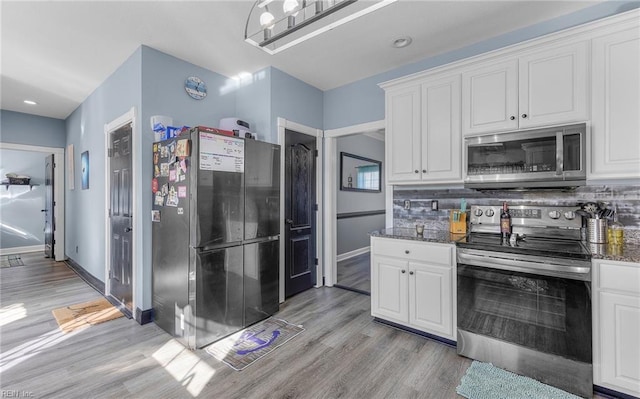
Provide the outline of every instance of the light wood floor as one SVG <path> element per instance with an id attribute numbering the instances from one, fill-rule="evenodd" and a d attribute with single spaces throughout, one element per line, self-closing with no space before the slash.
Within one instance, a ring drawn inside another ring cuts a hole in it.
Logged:
<path id="1" fill-rule="evenodd" d="M 261 398 L 456 398 L 455 389 L 471 361 L 456 355 L 455 350 L 442 344 L 373 322 L 370 313 L 370 297 L 337 288 L 311 289 L 292 298 L 282 305 L 277 317 L 306 327 L 304 332 L 241 372 L 234 371 L 202 350 L 191 352 L 178 344 L 153 323 L 141 326 L 132 320 L 121 318 L 69 334 L 61 334 L 51 313 L 52 309 L 92 299 L 99 296 L 64 264 L 47 260 L 38 255 L 23 256 L 25 266 L 0 269 L 0 325 L 0 384 L 3 391 L 14 390 L 33 398 Z"/>
<path id="2" fill-rule="evenodd" d="M 358 289 L 369 293 L 371 292 L 370 275 L 370 253 L 366 253 L 338 262 L 337 265 L 337 283 L 343 286 Z"/>

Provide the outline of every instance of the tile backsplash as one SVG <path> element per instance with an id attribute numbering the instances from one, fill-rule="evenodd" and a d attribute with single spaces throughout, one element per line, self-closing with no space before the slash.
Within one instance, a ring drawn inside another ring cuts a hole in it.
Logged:
<path id="1" fill-rule="evenodd" d="M 404 188 L 400 186 L 395 186 L 393 194 L 393 207 L 394 227 L 414 227 L 416 223 L 424 224 L 428 228 L 439 228 L 448 229 L 448 217 L 450 209 L 459 209 L 461 197 L 467 200 L 467 209 L 472 205 L 501 205 L 503 201 L 507 201 L 510 205 L 539 205 L 576 206 L 577 210 L 580 205 L 589 202 L 601 202 L 617 206 L 619 218 L 631 238 L 636 236 L 640 237 L 640 185 L 602 185 L 600 186 L 585 186 L 567 190 L 558 189 L 550 190 L 531 189 L 523 191 L 511 190 L 478 190 L 461 188 L 451 189 Z M 432 210 L 432 200 L 438 200 L 438 210 Z M 410 201 L 411 205 L 410 209 L 404 209 L 405 201 Z"/>

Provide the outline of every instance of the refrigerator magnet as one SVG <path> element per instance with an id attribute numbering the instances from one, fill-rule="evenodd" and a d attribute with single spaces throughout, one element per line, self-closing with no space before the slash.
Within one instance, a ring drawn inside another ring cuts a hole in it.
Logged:
<path id="1" fill-rule="evenodd" d="M 166 202 L 166 206 L 171 206 L 176 208 L 179 203 L 179 198 L 174 186 L 171 186 L 169 190 L 169 194 L 168 194 Z"/>
<path id="2" fill-rule="evenodd" d="M 168 147 L 166 146 L 160 146 L 160 157 L 163 158 L 167 158 L 169 156 Z"/>
<path id="3" fill-rule="evenodd" d="M 158 210 L 152 210 L 152 222 L 160 222 L 160 211 Z"/>
<path id="4" fill-rule="evenodd" d="M 181 198 L 186 198 L 187 196 L 187 190 L 186 186 L 178 186 L 178 197 Z"/>
<path id="5" fill-rule="evenodd" d="M 154 194 L 158 192 L 159 190 L 159 183 L 157 179 L 158 178 L 153 178 L 152 181 L 152 191 Z"/>
<path id="6" fill-rule="evenodd" d="M 153 151 L 155 154 L 158 150 L 158 145 L 159 144 L 155 143 L 153 145 Z"/>
<path id="7" fill-rule="evenodd" d="M 176 174 L 176 170 L 174 169 L 170 169 L 169 172 L 169 181 L 176 181 L 177 179 Z"/>
<path id="8" fill-rule="evenodd" d="M 168 149 L 169 155 L 172 157 L 176 156 L 176 146 L 175 142 L 173 142 L 169 144 Z"/>
<path id="9" fill-rule="evenodd" d="M 190 140 L 188 139 L 177 140 L 176 155 L 176 156 L 181 157 L 185 157 L 190 155 Z"/>
<path id="10" fill-rule="evenodd" d="M 184 159 L 180 161 L 180 168 L 185 174 L 187 171 L 187 161 L 188 160 Z"/>
<path id="11" fill-rule="evenodd" d="M 159 154 L 158 152 L 154 152 L 153 162 L 155 166 L 156 165 L 159 163 Z"/>
<path id="12" fill-rule="evenodd" d="M 164 196 L 168 195 L 169 191 L 169 187 L 168 183 L 166 183 L 162 185 L 161 191 L 161 195 Z"/>
<path id="13" fill-rule="evenodd" d="M 158 192 L 155 194 L 154 205 L 159 206 L 163 206 L 164 204 L 164 196 L 159 192 Z"/>
<path id="14" fill-rule="evenodd" d="M 182 207 L 178 207 L 180 208 L 177 208 L 177 214 L 179 215 L 183 215 L 184 213 L 184 209 Z"/>
<path id="15" fill-rule="evenodd" d="M 160 176 L 160 169 L 159 165 L 154 165 L 154 177 L 156 177 Z"/>
<path id="16" fill-rule="evenodd" d="M 161 163 L 160 166 L 160 176 L 167 177 L 165 176 L 169 176 L 169 163 Z"/>

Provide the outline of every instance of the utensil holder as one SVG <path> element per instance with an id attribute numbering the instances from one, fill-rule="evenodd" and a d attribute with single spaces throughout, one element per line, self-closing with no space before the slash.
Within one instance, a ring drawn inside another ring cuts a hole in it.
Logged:
<path id="1" fill-rule="evenodd" d="M 607 219 L 599 219 L 589 218 L 587 221 L 587 238 L 590 243 L 606 243 L 607 233 L 607 228 L 608 226 Z"/>

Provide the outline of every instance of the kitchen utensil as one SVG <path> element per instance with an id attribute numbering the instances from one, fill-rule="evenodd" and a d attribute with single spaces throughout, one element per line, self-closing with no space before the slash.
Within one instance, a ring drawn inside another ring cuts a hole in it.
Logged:
<path id="1" fill-rule="evenodd" d="M 589 202 L 591 203 L 586 203 L 581 207 L 586 211 L 591 213 L 595 213 L 598 209 L 598 205 L 595 203 Z"/>
<path id="2" fill-rule="evenodd" d="M 575 211 L 576 214 L 581 216 L 585 218 L 590 218 L 591 216 L 591 214 L 584 210 L 580 209 Z"/>

